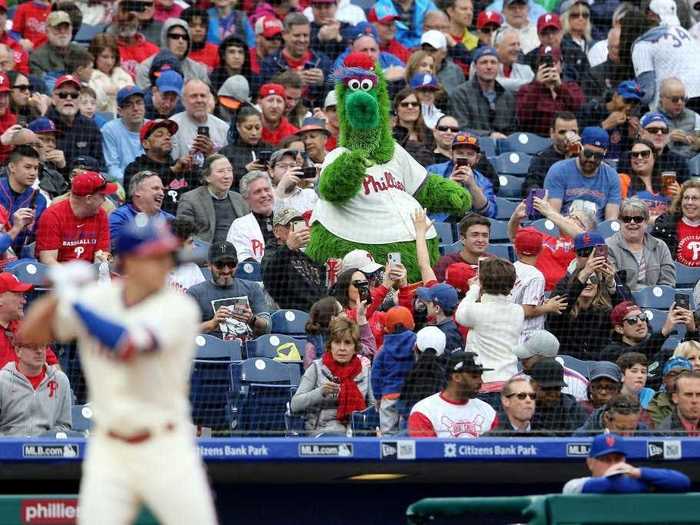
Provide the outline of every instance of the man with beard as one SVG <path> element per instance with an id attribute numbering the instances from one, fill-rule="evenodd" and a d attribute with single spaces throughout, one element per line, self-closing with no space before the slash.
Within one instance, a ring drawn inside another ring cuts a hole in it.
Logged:
<path id="1" fill-rule="evenodd" d="M 62 73 L 66 70 L 66 57 L 71 50 L 81 49 L 79 45 L 71 42 L 72 38 L 72 25 L 69 15 L 64 11 L 54 11 L 48 16 L 46 27 L 46 31 L 48 40 L 46 44 L 42 46 L 32 53 L 30 57 L 30 70 L 33 75 L 41 76 L 47 74 L 52 74 L 56 75 Z"/>
<path id="2" fill-rule="evenodd" d="M 411 411 L 408 421 L 408 432 L 411 437 L 466 438 L 477 438 L 481 435 L 498 427 L 498 419 L 495 411 L 490 405 L 476 397 L 482 385 L 482 372 L 487 370 L 479 363 L 477 353 L 459 351 L 449 355 L 447 362 L 447 385 L 444 390 L 416 403 Z"/>
<path id="3" fill-rule="evenodd" d="M 577 157 L 556 162 L 549 170 L 545 178 L 544 186 L 548 193 L 549 204 L 556 211 L 566 214 L 572 209 L 583 209 L 595 214 L 599 220 L 610 220 L 617 219 L 621 200 L 619 177 L 615 169 L 602 162 L 609 146 L 608 132 L 599 127 L 586 127 L 581 134 L 581 151 Z"/>
<path id="4" fill-rule="evenodd" d="M 262 141 L 268 144 L 275 146 L 283 139 L 298 132 L 298 128 L 292 125 L 284 115 L 286 106 L 286 93 L 285 89 L 282 85 L 270 83 L 262 86 L 260 89 L 258 101 L 262 114 L 262 122 L 263 126 Z"/>
<path id="5" fill-rule="evenodd" d="M 159 175 L 164 187 L 165 197 L 162 203 L 163 210 L 172 214 L 176 213 L 178 201 L 181 195 L 196 186 L 191 169 L 191 156 L 187 154 L 176 161 L 171 160 L 170 154 L 172 147 L 172 136 L 179 130 L 175 121 L 158 119 L 146 122 L 141 129 L 140 138 L 144 153 L 129 164 L 126 168 L 124 174 L 124 188 L 129 191 L 131 178 L 140 171 L 150 171 Z M 132 196 L 127 192 L 127 197 Z"/>
<path id="6" fill-rule="evenodd" d="M 136 13 L 128 10 L 124 8 L 124 2 L 121 2 L 119 7 L 115 16 L 113 24 L 109 31 L 116 36 L 120 57 L 121 67 L 135 78 L 137 66 L 146 59 L 158 53 L 159 47 L 147 39 L 143 34 L 139 32 L 139 19 Z"/>
<path id="7" fill-rule="evenodd" d="M 228 340 L 238 339 L 244 340 L 261 335 L 269 331 L 270 320 L 262 287 L 256 282 L 243 280 L 233 277 L 238 263 L 238 258 L 235 247 L 227 241 L 213 243 L 209 249 L 208 264 L 212 276 L 210 280 L 198 284 L 188 289 L 187 293 L 197 301 L 200 309 L 202 322 L 200 326 L 200 331 Z"/>
<path id="8" fill-rule="evenodd" d="M 110 179 L 121 182 L 127 165 L 143 152 L 141 145 L 139 133 L 144 123 L 145 108 L 143 91 L 135 86 L 128 86 L 120 89 L 117 95 L 117 102 L 119 118 L 112 120 L 103 126 L 101 131 L 103 136 L 103 151 L 108 173 Z"/>

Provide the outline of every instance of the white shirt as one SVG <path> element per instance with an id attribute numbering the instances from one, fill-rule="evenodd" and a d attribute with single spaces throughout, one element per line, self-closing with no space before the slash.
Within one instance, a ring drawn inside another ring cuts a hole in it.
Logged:
<path id="1" fill-rule="evenodd" d="M 591 68 L 601 64 L 608 60 L 608 52 L 607 39 L 595 43 L 588 51 L 587 56 Z"/>
<path id="2" fill-rule="evenodd" d="M 228 143 L 227 135 L 230 125 L 209 113 L 206 124 L 201 124 L 196 122 L 189 117 L 186 112 L 180 112 L 169 118 L 178 124 L 179 128 L 177 132 L 172 138 L 172 146 L 171 157 L 176 160 L 191 152 L 191 148 L 199 126 L 205 126 L 209 128 L 209 134 L 210 138 L 214 144 L 214 151 L 218 151 Z"/>
<path id="3" fill-rule="evenodd" d="M 98 314 L 121 324 L 130 330 L 146 328 L 159 343 L 156 351 L 138 355 L 128 361 L 120 361 L 104 350 L 101 344 L 86 331 L 71 305 L 64 301 L 59 302 L 52 329 L 60 342 L 77 338 L 82 367 L 87 381 L 89 401 L 94 411 L 96 423 L 100 428 L 117 431 L 126 435 L 142 430 L 160 428 L 168 422 L 180 425 L 191 424 L 188 396 L 192 361 L 195 354 L 195 338 L 199 331 L 199 308 L 193 299 L 166 286 L 136 305 L 127 308 L 123 301 L 123 284 L 117 280 L 109 284 L 94 283 L 84 288 L 80 295 L 80 303 Z"/>
<path id="4" fill-rule="evenodd" d="M 280 196 L 276 194 L 274 209 L 277 210 L 285 208 L 293 208 L 301 214 L 313 210 L 318 200 L 318 195 L 312 188 L 302 188 L 296 187 L 291 194 Z"/>
<path id="5" fill-rule="evenodd" d="M 427 170 L 399 145 L 395 143 L 394 156 L 387 163 L 368 167 L 361 187 L 357 194 L 344 203 L 337 205 L 320 198 L 314 210 L 311 222 L 318 221 L 329 231 L 336 236 L 348 241 L 368 244 L 387 244 L 399 242 L 414 242 L 416 237 L 412 216 L 421 206 L 413 196 L 427 178 Z M 321 177 L 328 166 L 343 153 L 348 152 L 347 148 L 339 147 L 330 152 L 326 157 L 322 166 Z M 430 240 L 437 236 L 435 229 L 431 226 L 426 236 Z"/>
<path id="6" fill-rule="evenodd" d="M 455 314 L 455 321 L 464 326 L 471 328 L 467 336 L 465 351 L 477 353 L 484 368 L 491 368 L 493 371 L 485 371 L 482 376 L 485 383 L 509 380 L 517 372 L 517 359 L 512 350 L 518 343 L 523 328 L 524 312 L 521 306 L 511 303 L 507 297 L 483 294 L 480 303 L 475 302 L 479 295 L 479 286 L 473 285 L 459 305 Z"/>
<path id="7" fill-rule="evenodd" d="M 411 411 L 409 420 L 419 418 L 427 426 L 426 419 L 430 422 L 437 438 L 476 438 L 492 429 L 496 420 L 496 412 L 489 404 L 477 398 L 471 399 L 466 403 L 460 404 L 446 400 L 441 393 L 437 393 L 416 403 Z"/>
<path id="8" fill-rule="evenodd" d="M 178 266 L 170 274 L 168 278 L 168 284 L 176 290 L 183 292 L 195 285 L 206 280 L 199 266 L 194 263 L 186 263 Z"/>
<path id="9" fill-rule="evenodd" d="M 524 55 L 525 54 L 540 46 L 539 37 L 537 33 L 536 24 L 532 22 L 528 23 L 528 25 L 522 28 L 517 28 L 510 26 L 507 22 L 503 24 L 504 29 L 506 27 L 513 29 L 519 33 L 520 39 L 521 49 Z"/>
<path id="10" fill-rule="evenodd" d="M 352 25 L 357 25 L 358 23 L 366 21 L 366 15 L 361 7 L 351 4 L 350 0 L 340 0 L 337 6 L 337 10 L 334 18 L 340 22 L 346 22 Z M 307 7 L 303 12 L 309 21 L 315 21 L 311 7 Z"/>
<path id="11" fill-rule="evenodd" d="M 236 249 L 239 262 L 252 258 L 261 263 L 265 250 L 265 243 L 263 235 L 258 222 L 252 212 L 244 216 L 235 219 L 232 223 L 227 234 L 226 240 L 232 243 Z"/>
<path id="12" fill-rule="evenodd" d="M 510 296 L 511 301 L 516 304 L 523 305 L 540 306 L 544 301 L 545 279 L 541 271 L 535 267 L 524 263 L 520 261 L 516 261 L 514 265 L 516 272 L 516 282 Z M 541 315 L 536 317 L 524 319 L 523 330 L 520 339 L 521 344 L 525 340 L 530 332 L 537 330 L 544 329 L 546 315 Z"/>

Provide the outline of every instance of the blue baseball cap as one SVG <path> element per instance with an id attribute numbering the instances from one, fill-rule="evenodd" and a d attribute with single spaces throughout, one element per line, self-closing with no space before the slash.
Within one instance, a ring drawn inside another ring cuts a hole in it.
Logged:
<path id="1" fill-rule="evenodd" d="M 621 96 L 625 101 L 634 101 L 639 103 L 644 95 L 644 93 L 641 89 L 639 85 L 636 81 L 628 80 L 619 83 L 616 89 L 617 94 Z"/>
<path id="2" fill-rule="evenodd" d="M 28 124 L 28 129 L 36 134 L 57 133 L 56 127 L 53 121 L 46 117 L 39 117 Z"/>
<path id="3" fill-rule="evenodd" d="M 663 368 L 662 373 L 663 376 L 667 375 L 670 371 L 676 368 L 679 368 L 687 370 L 692 371 L 692 365 L 688 359 L 681 357 L 673 357 L 666 362 Z"/>
<path id="4" fill-rule="evenodd" d="M 472 57 L 472 63 L 476 63 L 481 58 L 485 56 L 492 56 L 496 57 L 498 56 L 496 51 L 494 47 L 488 46 L 483 46 L 478 48 L 473 52 Z"/>
<path id="5" fill-rule="evenodd" d="M 626 457 L 625 444 L 622 437 L 613 433 L 606 433 L 595 436 L 590 449 L 588 457 L 591 458 L 599 458 L 613 453 L 620 454 Z"/>
<path id="6" fill-rule="evenodd" d="M 184 83 L 183 77 L 176 71 L 172 70 L 166 70 L 159 75 L 155 83 L 156 86 L 161 93 L 174 93 L 181 97 Z"/>
<path id="7" fill-rule="evenodd" d="M 164 219 L 149 219 L 145 214 L 139 213 L 128 223 L 117 240 L 116 247 L 117 254 L 121 256 L 129 255 L 148 256 L 175 252 L 179 247 L 181 242 L 173 235 Z"/>
<path id="8" fill-rule="evenodd" d="M 663 123 L 667 128 L 669 125 L 668 119 L 662 114 L 658 112 L 648 112 L 641 118 L 640 123 L 642 128 L 645 128 L 651 124 L 656 122 Z"/>
<path id="9" fill-rule="evenodd" d="M 583 249 L 590 248 L 597 246 L 606 244 L 604 239 L 601 234 L 595 231 L 590 231 L 578 234 L 574 239 L 574 247 L 576 251 Z"/>
<path id="10" fill-rule="evenodd" d="M 416 297 L 424 301 L 430 301 L 432 300 L 431 289 L 427 287 L 420 287 L 418 288 L 417 288 L 415 293 Z"/>
<path id="11" fill-rule="evenodd" d="M 117 104 L 120 108 L 124 104 L 125 104 L 128 99 L 133 96 L 139 96 L 143 99 L 145 96 L 143 90 L 137 86 L 131 85 L 133 86 L 127 86 L 120 89 L 117 94 Z"/>
<path id="12" fill-rule="evenodd" d="M 363 21 L 353 26 L 349 26 L 346 30 L 344 35 L 351 43 L 363 36 L 369 36 L 373 37 L 376 42 L 379 38 L 376 28 L 369 22 Z"/>
<path id="13" fill-rule="evenodd" d="M 411 89 L 421 89 L 438 90 L 439 88 L 438 80 L 436 76 L 429 73 L 415 73 L 411 79 L 410 84 Z"/>
<path id="14" fill-rule="evenodd" d="M 591 145 L 605 149 L 609 148 L 609 137 L 607 132 L 603 128 L 591 126 L 584 128 L 581 134 L 581 145 Z"/>
<path id="15" fill-rule="evenodd" d="M 444 309 L 442 310 L 454 310 L 459 303 L 459 299 L 457 291 L 454 287 L 448 284 L 442 283 L 427 289 L 430 294 L 430 300 Z"/>

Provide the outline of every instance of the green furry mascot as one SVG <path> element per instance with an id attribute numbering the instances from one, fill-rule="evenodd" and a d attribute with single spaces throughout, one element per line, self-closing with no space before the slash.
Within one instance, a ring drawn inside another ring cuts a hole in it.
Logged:
<path id="1" fill-rule="evenodd" d="M 444 212 L 463 216 L 471 207 L 471 194 L 455 182 L 438 176 L 432 176 L 393 140 L 389 115 L 390 103 L 385 80 L 380 67 L 365 53 L 350 53 L 344 61 L 344 66 L 336 74 L 337 111 L 340 125 L 339 147 L 328 154 L 321 171 L 319 190 L 320 198 L 313 213 L 311 239 L 305 253 L 323 265 L 330 259 L 338 259 L 354 249 L 366 249 L 379 263 L 384 263 L 391 252 L 401 252 L 402 262 L 407 269 L 409 282 L 420 281 L 420 272 L 416 261 L 415 234 L 412 215 L 420 206 L 431 212 Z M 432 226 L 428 233 L 428 244 L 433 264 L 438 256 L 438 237 Z"/>

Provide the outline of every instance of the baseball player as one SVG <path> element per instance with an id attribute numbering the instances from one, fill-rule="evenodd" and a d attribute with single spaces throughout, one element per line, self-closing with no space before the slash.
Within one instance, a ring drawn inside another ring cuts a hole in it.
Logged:
<path id="1" fill-rule="evenodd" d="M 83 468 L 79 503 L 81 524 L 122 525 L 132 523 L 143 502 L 162 524 L 216 524 L 216 515 L 202 462 L 196 450 L 188 400 L 188 385 L 200 312 L 192 299 L 171 289 L 166 283 L 178 242 L 163 223 L 151 221 L 141 213 L 128 225 L 116 246 L 124 279 L 107 283 L 95 283 L 92 268 L 83 261 L 54 266 L 50 275 L 54 285 L 53 293 L 34 301 L 19 335 L 22 341 L 45 344 L 55 339 L 63 341 L 77 339 L 95 422 Z"/>

